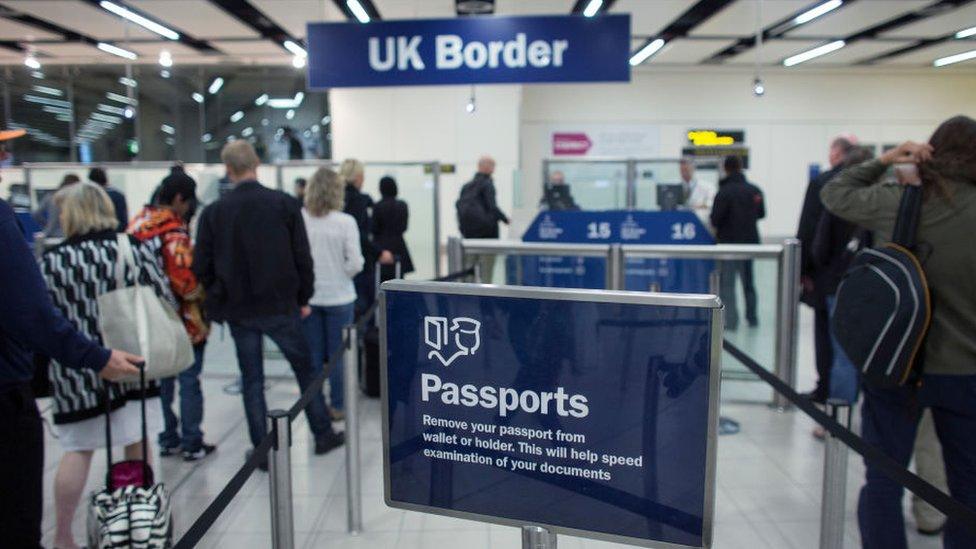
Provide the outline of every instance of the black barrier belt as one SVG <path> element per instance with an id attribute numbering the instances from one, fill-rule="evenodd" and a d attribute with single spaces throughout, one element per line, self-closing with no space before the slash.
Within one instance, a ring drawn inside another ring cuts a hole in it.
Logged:
<path id="1" fill-rule="evenodd" d="M 900 464 L 878 448 L 869 444 L 815 406 L 812 402 L 800 395 L 785 383 L 727 340 L 723 340 L 723 348 L 739 361 L 827 430 L 837 438 L 890 478 L 927 502 L 952 520 L 956 521 L 972 532 L 976 534 L 976 512 L 904 468 Z"/>
<path id="2" fill-rule="evenodd" d="M 196 520 L 190 528 L 176 544 L 173 549 L 190 549 L 196 546 L 226 508 L 237 495 L 248 479 L 263 460 L 267 460 L 267 455 L 278 433 L 273 429 L 262 440 L 243 465 L 231 479 L 214 500 Z"/>

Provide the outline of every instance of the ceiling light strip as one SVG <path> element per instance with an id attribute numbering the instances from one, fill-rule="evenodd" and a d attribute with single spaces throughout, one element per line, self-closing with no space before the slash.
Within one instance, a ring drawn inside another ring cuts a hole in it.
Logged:
<path id="1" fill-rule="evenodd" d="M 177 40 L 181 37 L 177 32 L 138 14 L 124 7 L 107 0 L 102 0 L 99 5 L 104 9 L 134 23 L 138 24 L 144 28 L 171 40 Z"/>
<path id="2" fill-rule="evenodd" d="M 847 43 L 843 40 L 837 40 L 796 55 L 786 58 L 783 62 L 783 66 L 790 67 L 823 56 L 843 48 Z"/>
<path id="3" fill-rule="evenodd" d="M 843 0 L 829 0 L 797 16 L 792 22 L 796 25 L 802 25 L 820 17 L 842 6 L 843 4 Z"/>
<path id="4" fill-rule="evenodd" d="M 643 47 L 631 57 L 629 62 L 631 66 L 638 66 L 658 52 L 666 43 L 664 39 L 659 38 L 650 42 Z"/>

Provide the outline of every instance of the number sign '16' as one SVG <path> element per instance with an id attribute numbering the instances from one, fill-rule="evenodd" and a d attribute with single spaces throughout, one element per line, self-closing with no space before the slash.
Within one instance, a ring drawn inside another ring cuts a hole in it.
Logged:
<path id="1" fill-rule="evenodd" d="M 314 88 L 493 83 L 629 81 L 630 18 L 628 14 L 587 18 L 578 16 L 478 17 L 449 19 L 380 21 L 364 25 L 356 23 L 309 23 L 308 28 L 308 85 Z"/>

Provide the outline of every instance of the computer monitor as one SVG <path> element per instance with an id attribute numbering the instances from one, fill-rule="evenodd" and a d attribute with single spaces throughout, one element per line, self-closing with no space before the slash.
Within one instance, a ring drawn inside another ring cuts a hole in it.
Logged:
<path id="1" fill-rule="evenodd" d="M 670 211 L 675 210 L 684 204 L 684 189 L 682 184 L 677 183 L 675 184 L 657 184 L 656 188 L 657 198 L 657 204 L 661 211 Z"/>

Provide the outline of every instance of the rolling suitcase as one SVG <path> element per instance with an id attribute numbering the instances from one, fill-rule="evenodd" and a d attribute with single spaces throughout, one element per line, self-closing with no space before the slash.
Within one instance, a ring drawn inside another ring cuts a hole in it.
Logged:
<path id="1" fill-rule="evenodd" d="M 379 329 L 374 320 L 367 325 L 362 336 L 360 368 L 360 385 L 363 392 L 369 397 L 376 398 L 380 397 L 380 366 Z M 377 293 L 380 284 L 392 274 L 392 278 L 398 279 L 402 277 L 400 260 L 396 259 L 392 273 L 377 262 L 375 269 L 375 282 Z M 380 276 L 386 270 L 386 276 Z"/>
<path id="2" fill-rule="evenodd" d="M 107 389 L 105 393 L 106 447 L 108 470 L 106 477 L 106 489 L 91 494 L 88 521 L 88 548 L 166 549 L 172 546 L 172 528 L 169 496 L 163 484 L 155 483 L 153 472 L 148 462 L 148 439 L 145 408 L 146 404 L 145 370 L 140 367 L 141 401 L 141 419 L 143 451 L 142 459 L 113 463 L 110 412 L 110 402 Z"/>

